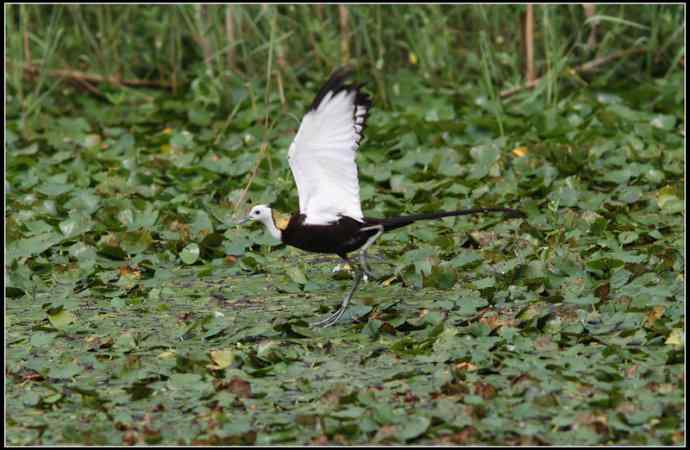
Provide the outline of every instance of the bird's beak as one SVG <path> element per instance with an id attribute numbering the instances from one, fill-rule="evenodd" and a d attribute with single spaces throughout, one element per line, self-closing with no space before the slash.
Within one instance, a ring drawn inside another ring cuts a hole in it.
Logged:
<path id="1" fill-rule="evenodd" d="M 245 217 L 245 218 L 238 220 L 235 223 L 235 225 L 241 225 L 246 223 L 250 221 L 250 217 Z"/>

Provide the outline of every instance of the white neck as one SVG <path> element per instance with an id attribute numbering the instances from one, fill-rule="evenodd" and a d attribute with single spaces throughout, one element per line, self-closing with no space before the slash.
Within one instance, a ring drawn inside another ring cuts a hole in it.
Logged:
<path id="1" fill-rule="evenodd" d="M 280 240 L 281 240 L 282 232 L 276 226 L 272 218 L 269 217 L 269 218 L 265 220 L 261 220 L 267 230 L 275 239 Z"/>

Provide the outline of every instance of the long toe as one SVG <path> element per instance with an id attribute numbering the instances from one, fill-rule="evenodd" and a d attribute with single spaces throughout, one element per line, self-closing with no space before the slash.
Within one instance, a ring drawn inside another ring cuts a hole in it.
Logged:
<path id="1" fill-rule="evenodd" d="M 343 315 L 345 311 L 345 308 L 341 308 L 333 314 L 321 320 L 310 324 L 311 327 L 316 328 L 325 328 L 330 326 L 336 323 Z"/>

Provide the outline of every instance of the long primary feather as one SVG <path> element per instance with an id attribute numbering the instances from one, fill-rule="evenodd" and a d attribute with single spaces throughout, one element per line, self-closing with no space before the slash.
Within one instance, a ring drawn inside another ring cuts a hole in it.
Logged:
<path id="1" fill-rule="evenodd" d="M 319 91 L 302 121 L 297 134 L 288 152 L 288 160 L 298 189 L 300 212 L 306 216 L 305 224 L 325 224 L 335 221 L 341 216 L 348 216 L 360 221 L 364 220 L 359 195 L 359 187 L 357 167 L 355 160 L 356 151 L 361 140 L 372 103 L 368 95 L 361 91 L 361 84 L 344 84 L 351 74 L 351 69 L 342 68 L 335 71 Z"/>

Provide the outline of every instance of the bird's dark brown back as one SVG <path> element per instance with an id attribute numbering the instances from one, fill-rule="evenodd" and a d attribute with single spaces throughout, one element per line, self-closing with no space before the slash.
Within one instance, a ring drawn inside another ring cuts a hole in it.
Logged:
<path id="1" fill-rule="evenodd" d="M 301 214 L 294 214 L 287 226 L 282 232 L 282 241 L 287 244 L 306 251 L 312 252 L 338 254 L 342 256 L 361 247 L 371 235 L 377 231 L 360 231 L 366 224 L 346 216 L 342 217 L 337 221 L 326 225 L 312 225 L 304 223 L 305 215 Z"/>

